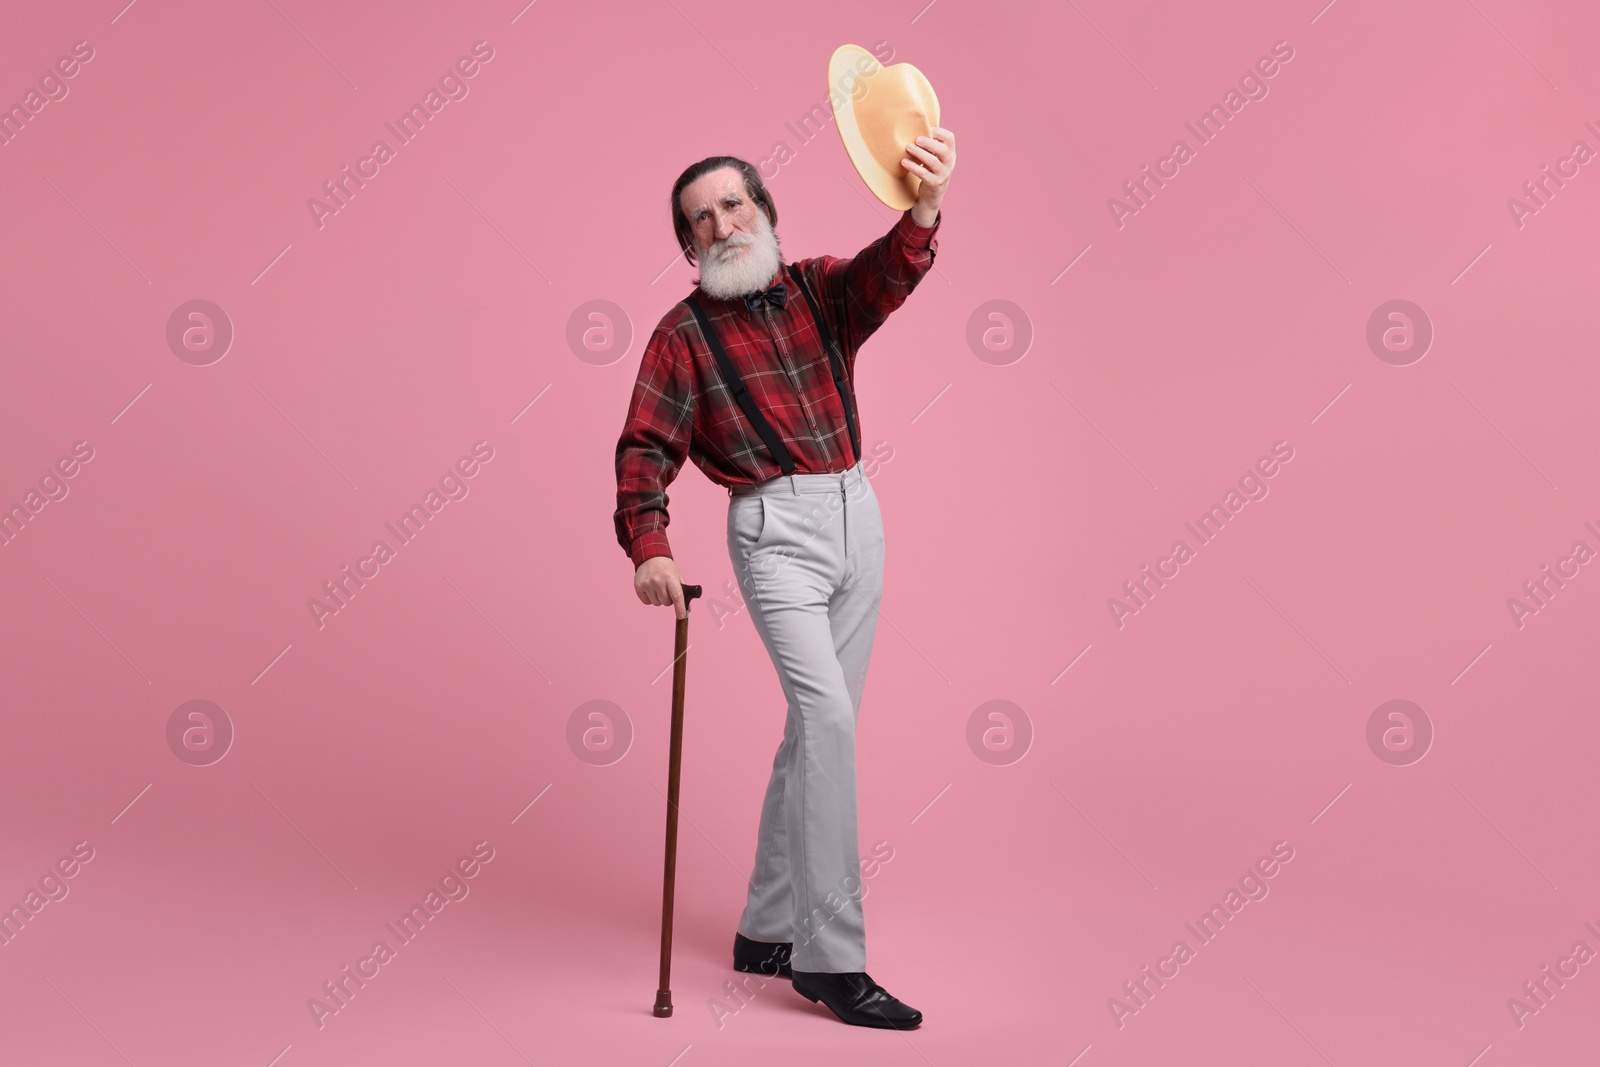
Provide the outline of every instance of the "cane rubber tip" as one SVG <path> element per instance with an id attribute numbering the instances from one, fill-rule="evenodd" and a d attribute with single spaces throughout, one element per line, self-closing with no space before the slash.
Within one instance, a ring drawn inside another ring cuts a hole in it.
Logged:
<path id="1" fill-rule="evenodd" d="M 670 992 L 658 992 L 652 1015 L 658 1018 L 672 1017 L 673 1009 L 671 1001 Z"/>

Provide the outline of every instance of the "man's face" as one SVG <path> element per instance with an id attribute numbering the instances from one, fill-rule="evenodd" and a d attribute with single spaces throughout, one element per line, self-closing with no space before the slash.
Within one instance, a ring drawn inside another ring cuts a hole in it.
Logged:
<path id="1" fill-rule="evenodd" d="M 690 224 L 701 288 L 710 296 L 729 299 L 766 288 L 782 266 L 781 246 L 764 211 L 748 196 L 740 171 L 730 167 L 708 173 L 681 191 L 680 203 Z"/>
<path id="2" fill-rule="evenodd" d="M 735 168 L 727 167 L 706 174 L 685 188 L 681 194 L 681 205 L 691 226 L 697 260 L 704 261 L 715 251 L 734 251 L 730 261 L 744 254 L 731 249 L 714 249 L 714 245 L 735 234 L 749 234 L 754 232 L 760 208 L 747 196 L 742 175 Z"/>

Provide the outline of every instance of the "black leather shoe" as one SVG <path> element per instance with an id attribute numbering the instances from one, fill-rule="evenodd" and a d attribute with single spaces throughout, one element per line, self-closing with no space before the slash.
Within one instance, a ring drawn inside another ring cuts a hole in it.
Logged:
<path id="1" fill-rule="evenodd" d="M 792 942 L 771 943 L 752 940 L 736 932 L 733 952 L 735 970 L 772 976 L 776 975 L 787 977 L 791 975 L 790 957 L 792 950 Z"/>
<path id="2" fill-rule="evenodd" d="M 793 971 L 792 984 L 797 992 L 814 1002 L 820 1001 L 846 1023 L 877 1028 L 908 1029 L 917 1027 L 922 1022 L 922 1013 L 891 996 L 865 972 L 834 973 Z"/>

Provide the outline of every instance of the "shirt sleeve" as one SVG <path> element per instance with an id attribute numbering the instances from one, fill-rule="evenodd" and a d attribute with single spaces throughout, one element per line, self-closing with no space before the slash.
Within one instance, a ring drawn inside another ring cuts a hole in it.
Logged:
<path id="1" fill-rule="evenodd" d="M 907 208 L 888 232 L 850 259 L 824 256 L 814 260 L 821 288 L 836 309 L 842 309 L 843 345 L 851 362 L 858 347 L 880 327 L 891 312 L 898 308 L 932 266 L 937 253 L 937 231 L 942 220 L 942 208 L 931 226 L 918 225 Z"/>
<path id="2" fill-rule="evenodd" d="M 672 555 L 666 532 L 669 521 L 667 488 L 685 464 L 691 438 L 694 397 L 688 354 L 680 333 L 665 321 L 655 331 L 645 349 L 633 390 L 624 426 L 616 447 L 617 505 L 613 520 L 619 543 L 636 567 L 652 556 Z"/>

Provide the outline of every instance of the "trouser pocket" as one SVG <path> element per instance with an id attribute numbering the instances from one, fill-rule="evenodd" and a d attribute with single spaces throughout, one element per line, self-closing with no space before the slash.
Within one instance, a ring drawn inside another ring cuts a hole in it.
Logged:
<path id="1" fill-rule="evenodd" d="M 731 497 L 730 503 L 730 529 L 735 544 L 747 550 L 753 549 L 760 541 L 768 526 L 767 514 L 769 510 L 764 495 L 756 493 Z"/>

